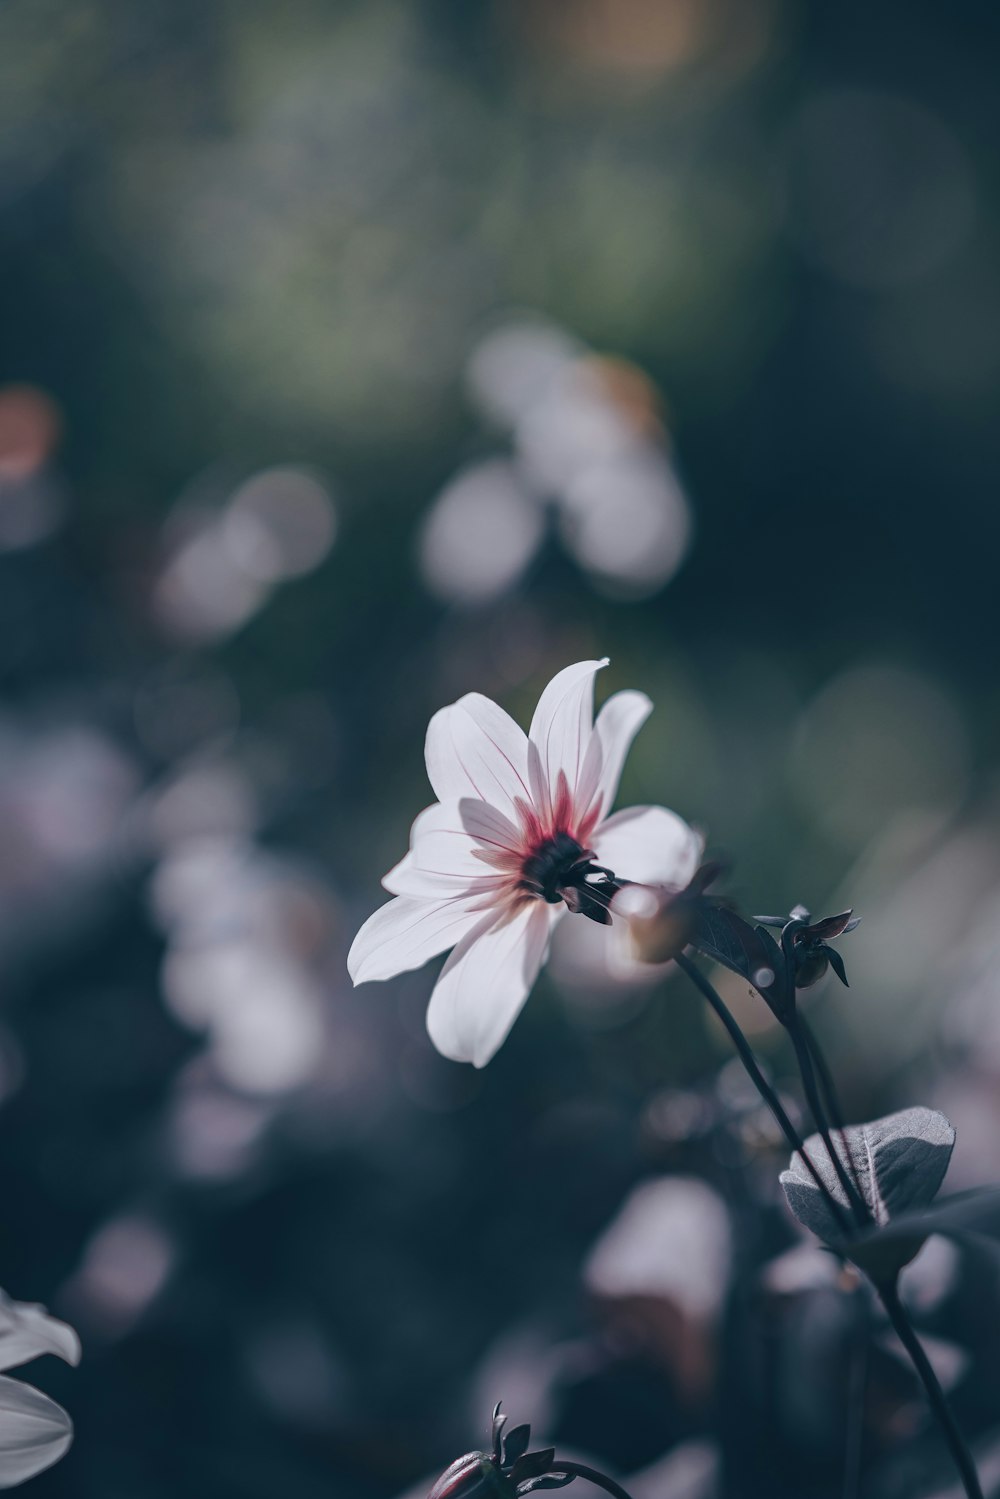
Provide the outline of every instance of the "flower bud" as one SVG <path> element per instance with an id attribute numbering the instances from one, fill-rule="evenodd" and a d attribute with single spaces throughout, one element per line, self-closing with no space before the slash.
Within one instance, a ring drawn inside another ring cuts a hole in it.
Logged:
<path id="1" fill-rule="evenodd" d="M 516 1494 L 516 1487 L 511 1478 L 489 1454 L 482 1452 L 471 1452 L 454 1461 L 435 1483 L 428 1495 L 428 1499 L 512 1499 Z"/>

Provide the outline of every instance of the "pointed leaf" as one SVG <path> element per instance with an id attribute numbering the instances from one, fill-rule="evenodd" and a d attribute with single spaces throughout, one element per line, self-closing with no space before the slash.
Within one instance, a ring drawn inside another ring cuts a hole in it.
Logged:
<path id="1" fill-rule="evenodd" d="M 491 1450 L 498 1463 L 502 1460 L 502 1434 L 508 1418 L 501 1410 L 502 1401 L 497 1401 L 492 1414 L 491 1431 Z"/>
<path id="2" fill-rule="evenodd" d="M 830 964 L 839 980 L 845 987 L 849 987 L 846 971 L 843 959 L 840 953 L 836 950 L 830 947 L 824 947 L 824 952 L 828 959 Z"/>
<path id="3" fill-rule="evenodd" d="M 530 1440 L 530 1426 L 525 1423 L 512 1429 L 506 1436 L 503 1446 L 504 1465 L 514 1465 L 526 1453 Z"/>
<path id="4" fill-rule="evenodd" d="M 515 1485 L 520 1485 L 525 1479 L 536 1478 L 547 1473 L 555 1459 L 555 1449 L 552 1447 L 532 1453 L 528 1453 L 520 1458 L 511 1471 L 511 1477 Z"/>

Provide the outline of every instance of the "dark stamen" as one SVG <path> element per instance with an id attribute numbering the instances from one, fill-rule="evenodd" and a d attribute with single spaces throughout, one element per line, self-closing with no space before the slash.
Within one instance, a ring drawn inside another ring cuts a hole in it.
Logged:
<path id="1" fill-rule="evenodd" d="M 569 834 L 561 831 L 556 833 L 524 860 L 522 867 L 522 887 L 552 904 L 564 900 L 571 912 L 584 915 L 602 924 L 609 924 L 611 919 L 609 908 L 612 899 L 624 882 L 617 880 L 613 872 L 594 863 L 591 851 L 585 849 Z"/>
<path id="2" fill-rule="evenodd" d="M 524 887 L 539 895 L 549 903 L 556 904 L 562 899 L 560 888 L 567 876 L 582 860 L 586 861 L 591 856 L 567 832 L 557 832 L 525 859 L 522 865 L 522 883 Z"/>

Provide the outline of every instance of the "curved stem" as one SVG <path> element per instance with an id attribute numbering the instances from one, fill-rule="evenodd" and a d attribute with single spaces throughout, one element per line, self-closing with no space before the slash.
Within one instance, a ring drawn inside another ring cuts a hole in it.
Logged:
<path id="1" fill-rule="evenodd" d="M 868 1210 L 832 1141 L 829 1125 L 817 1085 L 812 1053 L 802 1031 L 799 1016 L 793 1015 L 787 1026 L 793 1044 L 807 1101 L 834 1171 L 858 1226 L 866 1226 L 871 1220 Z M 846 1159 L 852 1158 L 844 1140 Z"/>
<path id="2" fill-rule="evenodd" d="M 606 1475 L 584 1464 L 568 1461 L 559 1461 L 553 1463 L 547 1471 L 554 1474 L 563 1473 L 582 1478 L 603 1489 L 617 1499 L 632 1499 L 623 1487 Z"/>
<path id="3" fill-rule="evenodd" d="M 798 1024 L 812 1057 L 828 1116 L 833 1126 L 839 1133 L 845 1129 L 845 1119 L 831 1070 L 815 1034 L 804 1015 L 798 1014 Z"/>
<path id="4" fill-rule="evenodd" d="M 683 953 L 674 960 L 707 1001 L 727 1031 L 751 1080 L 781 1129 L 792 1152 L 801 1157 L 821 1194 L 827 1201 L 843 1232 L 849 1236 L 851 1227 L 841 1206 L 832 1195 L 807 1153 L 803 1142 L 774 1089 L 761 1071 L 750 1045 L 735 1019 L 715 989 L 693 961 Z"/>
<path id="5" fill-rule="evenodd" d="M 853 1183 L 859 1197 L 863 1200 L 859 1171 L 855 1158 L 847 1147 L 845 1131 L 845 1118 L 831 1070 L 817 1038 L 804 1016 L 799 1013 L 798 1022 L 814 1063 L 825 1108 L 834 1129 L 840 1137 Z"/>
<path id="6" fill-rule="evenodd" d="M 983 1494 L 974 1462 L 954 1418 L 933 1368 L 901 1302 L 895 1284 L 875 1287 L 894 1329 L 904 1346 L 920 1378 L 935 1416 L 942 1430 L 958 1470 L 968 1499 L 983 1499 Z"/>

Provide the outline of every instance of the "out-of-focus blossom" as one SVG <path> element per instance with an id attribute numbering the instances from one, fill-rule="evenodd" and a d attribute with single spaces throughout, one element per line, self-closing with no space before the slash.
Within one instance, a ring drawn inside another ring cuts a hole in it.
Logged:
<path id="1" fill-rule="evenodd" d="M 79 1319 L 85 1319 L 108 1337 L 124 1334 L 155 1298 L 166 1283 L 176 1257 L 173 1243 L 162 1226 L 144 1213 L 125 1213 L 117 1216 L 101 1226 L 87 1245 L 81 1265 L 63 1293 L 79 1311 Z"/>
<path id="2" fill-rule="evenodd" d="M 454 947 L 432 994 L 427 1021 L 432 1041 L 444 1055 L 482 1067 L 501 1046 L 545 960 L 552 928 L 567 909 L 608 924 L 610 900 L 624 879 L 684 884 L 696 868 L 702 841 L 677 815 L 658 806 L 636 807 L 608 816 L 630 744 L 652 708 L 647 696 L 630 690 L 613 695 L 593 722 L 593 680 L 605 661 L 585 661 L 560 671 L 542 693 L 527 738 L 502 708 L 473 692 L 433 716 L 425 747 L 428 777 L 439 800 L 414 822 L 409 853 L 382 881 L 395 898 L 368 919 L 353 943 L 348 964 L 355 983 L 392 977 Z"/>
<path id="3" fill-rule="evenodd" d="M 259 472 L 238 489 L 229 501 L 224 520 L 226 544 L 243 571 L 269 585 L 307 574 L 321 562 L 333 544 L 337 528 L 336 512 L 327 486 L 310 470 L 294 467 L 277 467 Z"/>
<path id="4" fill-rule="evenodd" d="M 110 736 L 91 724 L 70 722 L 30 728 L 22 719 L 11 717 L 0 721 L 0 818 L 5 832 L 0 854 L 0 949 L 21 949 L 38 941 L 50 946 L 57 924 L 72 925 L 79 914 L 81 893 L 106 881 L 127 860 L 125 821 L 139 787 L 139 767 Z"/>
<path id="5" fill-rule="evenodd" d="M 55 404 L 45 392 L 29 385 L 9 385 L 0 389 L 0 483 L 24 479 L 42 467 L 58 442 L 61 429 L 61 417 Z"/>
<path id="6" fill-rule="evenodd" d="M 637 1339 L 656 1360 L 669 1368 L 689 1397 L 702 1397 L 710 1387 L 714 1362 L 713 1333 L 727 1294 L 732 1256 L 732 1237 L 726 1204 L 710 1185 L 696 1178 L 677 1176 L 646 1181 L 632 1190 L 619 1212 L 591 1250 L 584 1268 L 584 1283 L 630 1340 Z"/>
<path id="7" fill-rule="evenodd" d="M 65 1454 L 72 1440 L 72 1422 L 64 1409 L 31 1385 L 0 1375 L 0 1488 L 13 1487 L 49 1467 Z M 74 1366 L 80 1361 L 80 1346 L 76 1333 L 68 1325 L 49 1316 L 42 1306 L 13 1302 L 0 1291 L 0 1370 L 6 1371 L 51 1352 Z"/>
<path id="8" fill-rule="evenodd" d="M 54 531 L 62 519 L 64 504 L 62 489 L 46 467 L 61 434 L 61 416 L 54 402 L 45 392 L 32 386 L 17 384 L 0 388 L 0 551 L 14 551 L 38 544 Z"/>
<path id="9" fill-rule="evenodd" d="M 312 962 L 317 936 L 327 925 L 326 892 L 285 861 L 240 837 L 191 835 L 172 846 L 158 867 L 152 886 L 152 908 L 171 938 L 162 973 L 165 1000 L 178 1019 L 195 1029 L 207 1031 L 218 1074 L 235 1089 L 255 1095 L 276 1096 L 295 1088 L 316 1071 L 324 1056 L 324 992 Z"/>
<path id="10" fill-rule="evenodd" d="M 337 529 L 336 510 L 327 485 L 311 470 L 290 466 L 279 466 L 261 471 L 235 490 L 223 507 L 181 507 L 168 528 L 167 555 L 153 590 L 153 610 L 161 625 L 175 638 L 194 643 L 223 638 L 240 629 L 266 604 L 275 586 L 307 574 L 320 564 L 334 543 Z"/>
<path id="11" fill-rule="evenodd" d="M 424 578 L 438 595 L 460 602 L 486 601 L 501 595 L 521 577 L 541 544 L 544 529 L 542 512 L 525 489 L 516 468 L 501 460 L 491 460 L 463 470 L 441 492 L 424 525 L 420 543 L 420 560 Z"/>
<path id="12" fill-rule="evenodd" d="M 739 75 L 754 66 L 764 54 L 774 19 L 774 6 L 766 0 L 642 0 L 578 0 L 570 6 L 555 0 L 520 0 L 514 8 L 527 39 L 548 51 L 555 51 L 586 71 L 628 78 L 631 82 L 656 79 L 710 58 L 719 70 Z"/>
<path id="13" fill-rule="evenodd" d="M 679 568 L 690 542 L 690 511 L 663 440 L 655 390 L 642 372 L 623 361 L 597 358 L 554 327 L 528 322 L 508 324 L 486 336 L 475 350 L 468 366 L 469 391 L 484 417 L 510 438 L 512 459 L 491 458 L 466 467 L 438 496 L 426 518 L 420 540 L 420 562 L 426 583 L 440 597 L 462 604 L 490 601 L 517 583 L 536 554 L 544 537 L 546 513 L 554 515 L 556 533 L 575 560 L 604 591 L 631 598 L 645 597 L 661 589 Z"/>
<path id="14" fill-rule="evenodd" d="M 653 1297 L 675 1301 L 694 1316 L 714 1317 L 720 1309 L 727 1290 L 731 1255 L 731 1234 L 726 1206 L 711 1186 L 695 1177 L 665 1177 L 643 1183 L 631 1192 L 619 1213 L 590 1251 L 584 1270 L 585 1283 L 593 1295 L 609 1299 Z"/>

